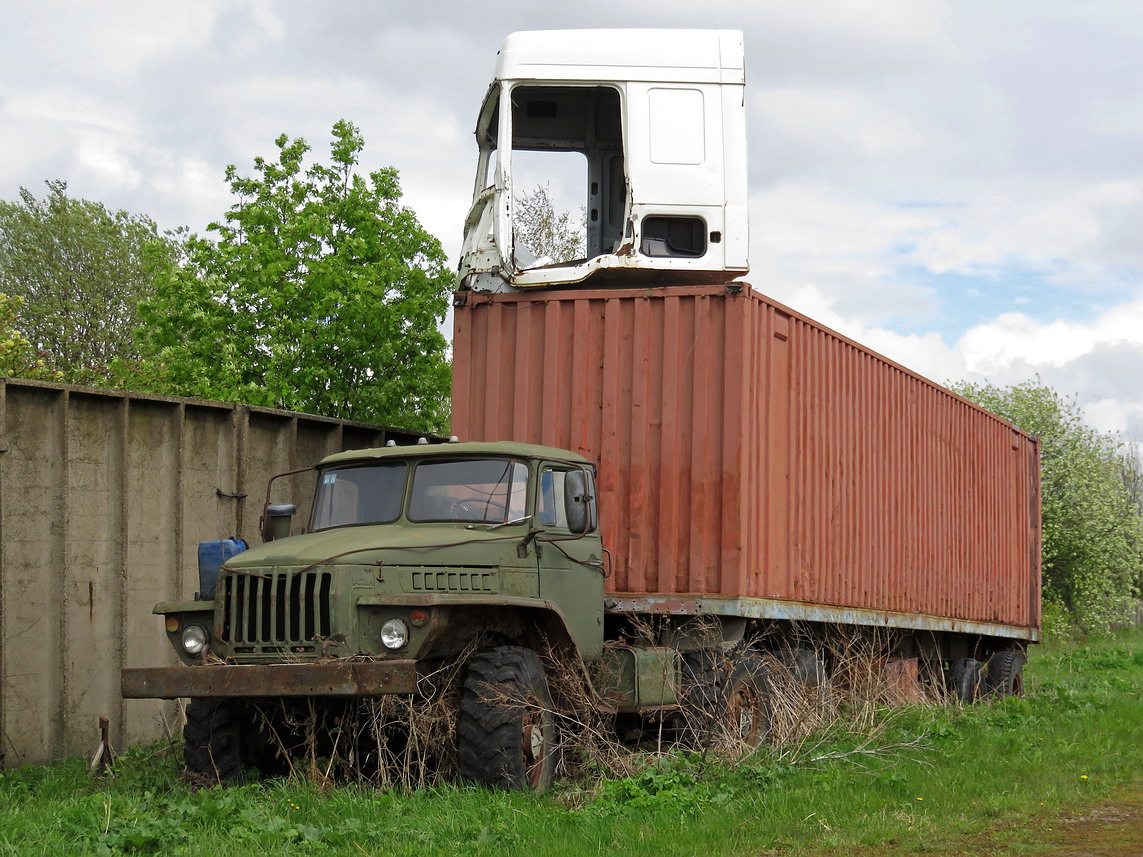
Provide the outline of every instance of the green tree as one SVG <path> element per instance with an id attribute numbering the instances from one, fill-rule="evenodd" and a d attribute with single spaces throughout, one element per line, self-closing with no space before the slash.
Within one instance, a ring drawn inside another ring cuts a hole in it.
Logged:
<path id="1" fill-rule="evenodd" d="M 21 300 L 17 325 L 47 369 L 69 382 L 99 385 L 117 385 L 116 366 L 136 362 L 140 356 L 134 334 L 139 322 L 137 304 L 152 293 L 156 265 L 177 255 L 178 235 L 160 236 L 153 221 L 144 216 L 109 210 L 100 203 L 68 196 L 66 181 L 47 181 L 48 195 L 42 200 L 21 188 L 19 202 L 0 202 L 0 291 Z"/>
<path id="2" fill-rule="evenodd" d="M 0 376 L 28 378 L 39 380 L 60 380 L 60 372 L 46 368 L 44 361 L 37 354 L 18 326 L 18 311 L 24 302 L 21 297 L 0 293 Z"/>
<path id="3" fill-rule="evenodd" d="M 1124 618 L 1136 603 L 1143 566 L 1143 513 L 1131 489 L 1139 480 L 1137 456 L 1117 436 L 1099 432 L 1085 424 L 1077 404 L 1038 382 L 1029 381 L 1009 387 L 965 383 L 951 384 L 951 389 L 1039 437 L 1042 471 L 1043 581 L 1045 602 L 1062 607 L 1078 627 L 1099 631 Z"/>
<path id="4" fill-rule="evenodd" d="M 514 225 L 517 247 L 524 244 L 542 265 L 580 259 L 586 257 L 586 211 L 581 208 L 578 219 L 574 219 L 572 213 L 567 211 L 556 212 L 549 184 L 539 184 L 530 191 L 526 191 L 514 198 Z M 526 266 L 532 263 L 524 262 Z"/>
<path id="5" fill-rule="evenodd" d="M 452 278 L 440 243 L 422 228 L 413 212 L 401 205 L 397 171 L 390 168 L 360 176 L 355 170 L 365 141 L 351 122 L 334 124 L 330 163 L 302 167 L 309 147 L 304 140 L 278 137 L 276 160 L 254 159 L 255 176 L 241 177 L 231 165 L 225 178 L 237 199 L 221 222 L 207 226 L 218 239 L 188 238 L 185 264 L 171 264 L 159 276 L 155 295 L 141 310 L 146 325 L 141 330 L 164 391 L 423 429 L 443 429 L 448 423 L 449 370 L 445 339 L 437 327 L 445 315 Z"/>

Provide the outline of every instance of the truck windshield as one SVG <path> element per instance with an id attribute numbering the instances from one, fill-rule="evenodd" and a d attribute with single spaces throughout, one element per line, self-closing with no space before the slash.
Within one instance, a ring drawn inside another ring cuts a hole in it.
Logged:
<path id="1" fill-rule="evenodd" d="M 320 475 L 314 503 L 312 529 L 317 530 L 341 526 L 394 522 L 400 515 L 408 467 L 404 462 L 388 463 L 363 465 L 324 470 Z"/>
<path id="2" fill-rule="evenodd" d="M 499 523 L 521 520 L 526 514 L 528 468 L 522 462 L 506 459 L 470 459 L 449 461 L 422 461 L 415 467 L 408 514 L 409 519 L 415 521 L 453 521 Z"/>

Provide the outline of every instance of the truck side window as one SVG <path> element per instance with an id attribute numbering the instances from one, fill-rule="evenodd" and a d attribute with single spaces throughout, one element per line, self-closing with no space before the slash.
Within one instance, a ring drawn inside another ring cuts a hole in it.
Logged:
<path id="1" fill-rule="evenodd" d="M 567 528 L 566 511 L 563 504 L 563 487 L 565 471 L 557 470 L 546 466 L 541 473 L 540 484 L 540 492 L 538 508 L 538 521 L 540 525 Z"/>

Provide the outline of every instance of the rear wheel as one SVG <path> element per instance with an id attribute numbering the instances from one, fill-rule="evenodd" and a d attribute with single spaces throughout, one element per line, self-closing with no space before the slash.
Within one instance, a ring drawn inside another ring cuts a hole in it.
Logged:
<path id="1" fill-rule="evenodd" d="M 982 676 L 982 663 L 974 658 L 961 658 L 951 662 L 948 674 L 948 683 L 949 689 L 954 698 L 966 704 L 971 704 L 979 698 L 981 692 Z"/>
<path id="2" fill-rule="evenodd" d="M 683 723 L 682 740 L 692 748 L 704 750 L 714 746 L 726 715 L 727 660 L 721 650 L 705 648 L 681 652 L 681 704 Z"/>
<path id="3" fill-rule="evenodd" d="M 771 726 L 771 690 L 764 662 L 758 654 L 751 652 L 741 656 L 733 669 L 727 691 L 725 725 L 730 743 L 753 750 L 768 738 Z"/>
<path id="4" fill-rule="evenodd" d="M 788 647 L 780 650 L 778 655 L 779 661 L 789 672 L 791 677 L 799 687 L 805 690 L 819 690 L 825 687 L 827 678 L 825 665 L 818 653 L 811 649 L 799 647 Z"/>
<path id="5" fill-rule="evenodd" d="M 1023 696 L 1024 690 L 1023 672 L 1024 656 L 1022 652 L 1016 651 L 1003 651 L 994 653 L 989 659 L 986 673 L 985 686 L 987 694 L 995 697 L 1016 696 Z"/>
<path id="6" fill-rule="evenodd" d="M 458 764 L 461 777 L 475 783 L 501 789 L 543 791 L 553 780 L 557 757 L 557 731 L 551 696 L 542 664 L 535 652 L 521 647 L 507 646 L 476 654 L 470 661 L 461 699 L 457 730 Z"/>

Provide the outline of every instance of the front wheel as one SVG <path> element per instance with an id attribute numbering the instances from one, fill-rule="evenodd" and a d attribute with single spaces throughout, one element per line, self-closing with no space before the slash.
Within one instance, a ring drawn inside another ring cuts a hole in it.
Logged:
<path id="1" fill-rule="evenodd" d="M 186 722 L 184 726 L 184 760 L 187 774 L 193 778 L 213 784 L 236 780 L 242 775 L 244 767 L 242 752 L 242 724 L 237 700 L 227 698 L 196 698 L 190 700 L 186 710 Z"/>
<path id="2" fill-rule="evenodd" d="M 505 646 L 476 654 L 470 661 L 461 699 L 457 731 L 458 767 L 462 778 L 478 784 L 500 789 L 542 791 L 552 783 L 557 759 L 557 735 L 555 714 L 542 663 L 536 653 L 523 647 Z"/>
<path id="3" fill-rule="evenodd" d="M 768 671 L 761 655 L 751 650 L 724 653 L 718 649 L 707 648 L 682 653 L 681 665 L 683 685 L 681 702 L 684 722 L 684 741 L 696 749 L 754 749 L 768 738 L 772 723 L 772 689 Z"/>

